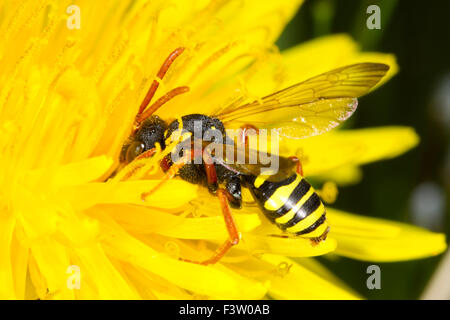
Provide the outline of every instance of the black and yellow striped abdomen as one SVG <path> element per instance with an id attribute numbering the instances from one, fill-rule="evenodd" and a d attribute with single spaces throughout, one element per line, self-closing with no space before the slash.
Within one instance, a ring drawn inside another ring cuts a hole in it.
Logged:
<path id="1" fill-rule="evenodd" d="M 299 174 L 294 174 L 281 182 L 271 182 L 267 180 L 267 176 L 246 176 L 248 187 L 267 218 L 281 229 L 286 232 L 310 238 L 325 238 L 329 228 L 326 219 L 325 207 L 312 186 Z"/>

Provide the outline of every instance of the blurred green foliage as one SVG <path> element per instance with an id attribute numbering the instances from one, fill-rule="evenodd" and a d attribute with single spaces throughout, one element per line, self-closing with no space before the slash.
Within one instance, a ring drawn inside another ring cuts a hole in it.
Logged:
<path id="1" fill-rule="evenodd" d="M 385 0 L 374 1 L 358 0 L 306 0 L 301 9 L 288 26 L 278 41 L 279 48 L 283 49 L 323 35 L 338 33 L 348 33 L 360 44 L 363 50 L 395 53 L 400 67 L 400 73 L 383 87 L 362 99 L 360 106 L 353 117 L 352 124 L 355 128 L 395 125 L 413 126 L 422 139 L 420 145 L 401 157 L 368 165 L 363 168 L 364 176 L 362 183 L 340 189 L 340 196 L 334 207 L 371 216 L 412 223 L 409 207 L 409 199 L 414 188 L 422 182 L 433 181 L 444 189 L 447 196 L 445 224 L 435 231 L 446 233 L 448 239 L 450 229 L 449 198 L 450 190 L 444 168 L 449 145 L 449 129 L 436 122 L 431 112 L 432 96 L 437 85 L 445 75 L 450 73 L 450 25 L 447 20 L 450 10 L 450 1 L 407 1 Z M 382 290 L 368 290 L 366 286 L 366 269 L 371 263 L 342 258 L 336 259 L 321 258 L 321 261 L 362 295 L 372 299 L 415 299 L 419 297 L 436 267 L 440 257 L 397 263 L 377 263 L 382 269 Z M 367 7 L 373 3 L 381 8 L 381 30 L 370 30 L 366 27 Z"/>

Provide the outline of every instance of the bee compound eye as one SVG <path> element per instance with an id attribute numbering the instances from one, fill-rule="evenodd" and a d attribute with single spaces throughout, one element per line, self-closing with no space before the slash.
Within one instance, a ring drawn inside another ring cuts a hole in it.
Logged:
<path id="1" fill-rule="evenodd" d="M 144 151 L 145 146 L 142 142 L 138 141 L 133 141 L 129 146 L 126 155 L 126 160 L 128 163 L 132 161 Z"/>

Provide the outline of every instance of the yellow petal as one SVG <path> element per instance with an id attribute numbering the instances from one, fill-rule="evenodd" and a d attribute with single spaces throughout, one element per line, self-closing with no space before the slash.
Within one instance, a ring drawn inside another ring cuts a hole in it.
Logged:
<path id="1" fill-rule="evenodd" d="M 431 232 L 421 228 L 397 222 L 360 216 L 328 208 L 328 212 L 327 216 L 331 227 L 330 236 L 334 237 L 338 243 L 335 253 L 344 256 L 360 260 L 385 262 L 415 259 L 438 255 L 444 251 L 447 246 L 444 234 Z"/>
<path id="2" fill-rule="evenodd" d="M 287 156 L 295 155 L 300 157 L 303 167 L 305 175 L 309 176 L 313 175 L 326 174 L 331 171 L 338 168 L 359 165 L 374 161 L 396 157 L 417 145 L 419 138 L 412 128 L 406 127 L 382 127 L 378 128 L 335 131 L 319 136 L 306 139 L 292 140 L 280 143 L 280 154 Z"/>
<path id="3" fill-rule="evenodd" d="M 193 217 L 186 218 L 178 213 L 172 214 L 160 209 L 137 206 L 125 205 L 104 205 L 98 206 L 88 211 L 94 215 L 99 211 L 105 212 L 123 227 L 130 232 L 146 234 L 152 233 L 156 233 L 167 236 L 182 239 L 196 239 L 225 240 L 228 236 L 223 217 L 220 213 L 216 216 L 211 217 L 191 218 Z M 260 220 L 257 214 L 238 213 L 233 215 L 235 216 L 238 227 L 241 232 L 248 232 L 254 229 L 260 224 Z"/>
<path id="4" fill-rule="evenodd" d="M 359 299 L 359 297 L 350 291 L 345 286 L 341 286 L 337 283 L 328 280 L 324 277 L 293 261 L 284 257 L 273 255 L 264 255 L 263 260 L 275 265 L 279 265 L 282 263 L 288 264 L 288 270 L 286 275 L 282 276 L 275 276 L 271 278 L 271 285 L 269 291 L 269 295 L 276 299 L 296 300 L 331 299 L 347 300 L 350 299 Z"/>
<path id="5" fill-rule="evenodd" d="M 158 252 L 141 242 L 125 233 L 116 226 L 111 224 L 108 226 L 104 225 L 103 234 L 103 239 L 106 249 L 111 255 L 120 260 L 132 263 L 161 277 L 181 287 L 197 293 L 203 295 L 218 299 L 251 299 L 260 298 L 266 293 L 266 288 L 263 284 L 245 278 L 219 265 L 209 266 L 210 267 L 180 261 Z"/>
<path id="6" fill-rule="evenodd" d="M 320 263 L 317 259 L 311 258 L 303 258 L 299 259 L 295 259 L 296 263 L 313 272 L 322 278 L 345 290 L 355 296 L 355 297 L 360 295 L 355 292 L 343 282 L 343 280 L 338 277 L 334 274 L 328 269 Z M 326 259 L 330 259 L 332 257 L 338 257 L 333 253 L 322 256 Z"/>
<path id="7" fill-rule="evenodd" d="M 187 300 L 195 298 L 192 294 L 162 278 L 155 275 L 141 268 L 128 263 L 122 263 L 121 265 L 124 273 L 126 274 L 143 299 L 183 300 Z"/>
<path id="8" fill-rule="evenodd" d="M 240 248 L 244 249 L 254 254 L 272 253 L 292 257 L 304 257 L 319 256 L 334 251 L 336 247 L 336 240 L 332 238 L 328 237 L 326 241 L 323 241 L 316 245 L 312 243 L 310 239 L 298 237 L 291 237 L 287 238 L 269 235 L 256 235 L 252 233 L 243 234 L 242 241 Z M 280 230 L 276 233 L 279 234 Z"/>
<path id="9" fill-rule="evenodd" d="M 36 274 L 41 275 L 38 277 L 34 277 L 34 286 L 40 291 L 39 296 L 43 297 L 47 292 L 56 294 L 59 299 L 74 299 L 74 294 L 73 290 L 69 290 L 67 286 L 67 279 L 69 275 L 66 273 L 67 269 L 71 264 L 68 253 L 63 245 L 49 239 L 42 239 L 39 241 L 34 241 L 30 249 L 36 264 Z"/>
<path id="10" fill-rule="evenodd" d="M 85 160 L 64 165 L 56 168 L 52 168 L 51 174 L 49 174 L 49 167 L 45 171 L 42 169 L 31 171 L 27 179 L 31 184 L 38 178 L 43 179 L 42 177 L 45 173 L 45 177 L 51 176 L 53 185 L 58 187 L 63 186 L 73 186 L 94 181 L 101 177 L 111 166 L 114 162 L 111 158 L 104 156 L 97 156 L 99 157 L 89 158 Z"/>
<path id="11" fill-rule="evenodd" d="M 29 248 L 25 246 L 21 242 L 19 238 L 23 238 L 23 235 L 17 235 L 24 232 L 22 230 L 18 230 L 20 227 L 16 226 L 13 237 L 11 245 L 11 256 L 13 275 L 13 279 L 15 287 L 16 297 L 19 299 L 25 299 L 27 280 L 28 264 L 29 252 Z"/>
<path id="12" fill-rule="evenodd" d="M 324 182 L 328 181 L 332 181 L 342 186 L 346 186 L 355 184 L 360 182 L 362 178 L 362 172 L 361 168 L 353 165 L 345 166 L 330 170 L 331 171 L 324 172 L 317 176 L 314 176 L 314 179 L 320 181 Z"/>
<path id="13" fill-rule="evenodd" d="M 176 208 L 186 203 L 195 198 L 198 186 L 176 179 L 167 182 L 152 195 L 147 197 L 145 201 L 141 199 L 141 194 L 150 190 L 158 184 L 160 180 L 145 180 L 127 181 L 115 183 L 94 183 L 84 184 L 72 187 L 62 188 L 56 197 L 65 199 L 69 202 L 75 210 L 83 210 L 97 204 L 127 203 L 164 208 Z M 175 189 L 177 197 L 173 196 Z"/>
<path id="14" fill-rule="evenodd" d="M 15 220 L 13 216 L 7 212 L 2 211 L 0 215 L 0 281 L 2 285 L 0 287 L 0 297 L 3 299 L 12 299 L 16 298 L 14 285 L 13 278 L 13 274 L 10 255 L 11 255 L 11 246 Z"/>
<path id="15" fill-rule="evenodd" d="M 94 181 L 101 177 L 111 166 L 113 164 L 113 160 L 111 158 L 104 156 L 98 156 L 100 157 L 89 158 L 85 160 L 79 162 L 68 164 L 53 172 L 54 176 L 54 183 L 59 186 L 63 186 L 76 185 Z"/>
<path id="16" fill-rule="evenodd" d="M 135 299 L 140 298 L 135 290 L 127 281 L 120 269 L 116 267 L 106 255 L 103 249 L 99 245 L 89 247 L 76 249 L 76 253 L 80 262 L 80 270 L 83 281 L 80 287 L 83 286 L 83 282 L 91 282 L 96 289 L 98 296 L 92 296 L 101 299 Z"/>

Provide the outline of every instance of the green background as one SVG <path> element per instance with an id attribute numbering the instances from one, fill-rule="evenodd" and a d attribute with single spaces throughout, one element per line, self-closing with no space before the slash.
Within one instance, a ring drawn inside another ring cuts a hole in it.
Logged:
<path id="1" fill-rule="evenodd" d="M 394 0 L 376 1 L 352 0 L 307 0 L 279 39 L 278 46 L 283 49 L 320 36 L 337 33 L 348 33 L 359 43 L 364 51 L 374 51 L 395 53 L 401 72 L 384 86 L 361 100 L 360 106 L 351 120 L 351 127 L 360 128 L 394 125 L 413 126 L 421 138 L 419 146 L 405 154 L 392 160 L 377 162 L 363 167 L 363 181 L 357 185 L 339 188 L 339 197 L 334 207 L 371 216 L 412 223 L 409 205 L 412 190 L 421 183 L 429 181 L 437 183 L 446 193 L 445 223 L 433 231 L 445 232 L 448 239 L 450 229 L 449 208 L 450 180 L 448 169 L 449 135 L 450 129 L 441 123 L 432 112 L 433 94 L 444 75 L 450 73 L 450 1 L 398 1 Z M 320 261 L 364 297 L 374 299 L 415 299 L 419 297 L 442 256 L 399 263 L 375 263 L 381 267 L 381 290 L 369 290 L 366 286 L 366 268 L 373 263 L 343 258 L 335 259 L 320 258 Z M 373 3 L 381 8 L 381 30 L 370 30 L 366 27 L 367 7 Z"/>

